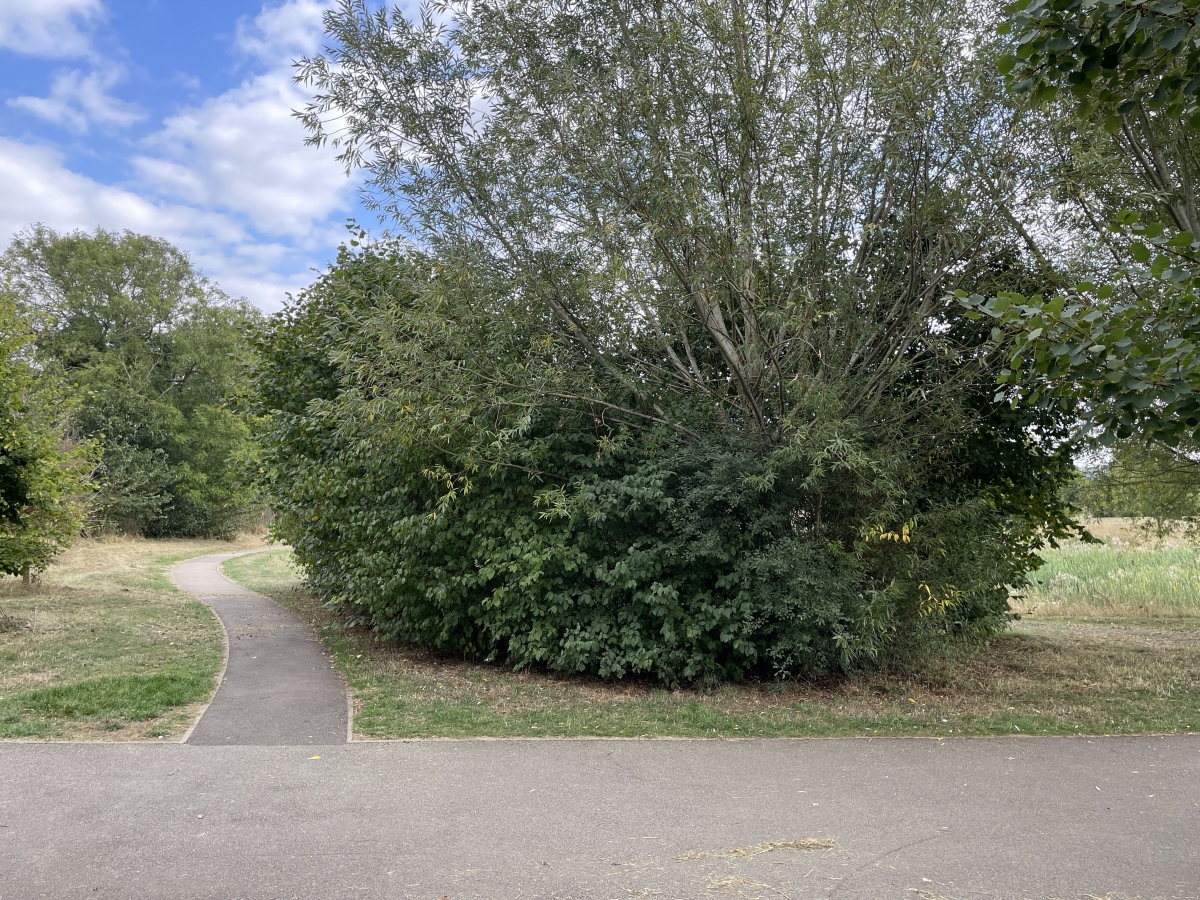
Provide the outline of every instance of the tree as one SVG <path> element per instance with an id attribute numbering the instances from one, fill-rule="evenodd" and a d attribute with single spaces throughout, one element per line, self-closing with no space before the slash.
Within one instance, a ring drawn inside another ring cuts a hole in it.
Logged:
<path id="1" fill-rule="evenodd" d="M 8 287 L 0 284 L 0 574 L 23 575 L 28 583 L 33 573 L 42 568 L 77 535 L 82 524 L 90 471 L 87 445 L 71 437 L 69 423 L 70 402 L 61 380 L 33 358 L 34 331 Z"/>
<path id="2" fill-rule="evenodd" d="M 1097 465 L 1089 468 L 1072 488 L 1072 500 L 1082 509 L 1092 516 L 1117 516 L 1138 520 L 1145 531 L 1153 532 L 1159 537 L 1181 529 L 1194 534 L 1200 507 L 1200 468 L 1188 454 L 1159 443 L 1121 442 Z"/>
<path id="3" fill-rule="evenodd" d="M 1200 440 L 1200 220 L 1197 198 L 1200 158 L 1196 154 L 1200 61 L 1196 0 L 1125 0 L 1097 3 L 1086 0 L 1025 0 L 1012 4 L 1004 29 L 1011 37 L 1012 52 L 999 58 L 1014 91 L 1053 108 L 1052 116 L 1070 120 L 1077 132 L 1096 132 L 1101 122 L 1117 164 L 1102 176 L 1075 169 L 1066 201 L 1080 206 L 1116 264 L 1091 273 L 1073 288 L 1027 295 L 1017 292 L 962 297 L 976 312 L 996 321 L 998 340 L 1007 334 L 1013 343 L 1010 365 L 1002 380 L 1013 390 L 1081 410 L 1106 442 L 1134 436 L 1173 445 Z M 1113 170 L 1127 191 L 1105 196 Z M 1060 95 L 1070 95 L 1072 102 L 1055 102 Z"/>
<path id="4" fill-rule="evenodd" d="M 965 13 L 950 4 L 883 10 L 868 2 L 490 2 L 450 5 L 450 25 L 427 9 L 418 21 L 347 0 L 325 17 L 332 48 L 299 66 L 317 96 L 304 116 L 315 142 L 334 140 L 347 164 L 367 170 L 373 196 L 413 242 L 350 252 L 264 333 L 256 379 L 267 427 L 265 481 L 314 588 L 390 635 L 507 661 L 617 677 L 642 671 L 665 681 L 848 668 L 943 634 L 984 633 L 1004 623 L 1008 585 L 1032 564 L 1043 524 L 1059 535 L 1068 525 L 1055 496 L 1070 455 L 1054 444 L 1059 419 L 991 403 L 993 368 L 982 331 L 944 297 L 948 288 L 1031 284 L 1020 226 L 997 186 L 1024 177 L 1010 109 L 964 43 L 979 39 Z"/>
<path id="5" fill-rule="evenodd" d="M 232 301 L 194 269 L 186 255 L 163 240 L 127 232 L 59 233 L 37 225 L 14 239 L 0 264 L 35 320 L 38 356 L 59 366 L 73 385 L 79 402 L 77 428 L 103 446 L 97 476 L 96 521 L 103 527 L 151 535 L 215 535 L 235 531 L 254 502 L 238 475 L 239 460 L 251 452 L 250 426 L 226 406 L 225 397 L 241 385 L 247 330 L 259 315 L 243 301 Z"/>

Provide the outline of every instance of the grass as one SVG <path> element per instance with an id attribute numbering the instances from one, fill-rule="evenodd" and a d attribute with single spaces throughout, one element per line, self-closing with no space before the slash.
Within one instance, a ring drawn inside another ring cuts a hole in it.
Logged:
<path id="1" fill-rule="evenodd" d="M 261 544 L 257 538 L 238 542 L 122 540 L 81 541 L 49 567 L 38 585 L 26 589 L 17 578 L 0 578 L 0 739 L 73 740 L 118 740 L 177 739 L 190 726 L 202 703 L 210 698 L 223 657 L 223 636 L 209 609 L 177 589 L 166 573 L 175 562 L 202 554 Z"/>
<path id="2" fill-rule="evenodd" d="M 1166 546 L 1110 536 L 1103 544 L 1070 543 L 1043 553 L 1046 564 L 1031 577 L 1032 584 L 1015 605 L 1025 615 L 1060 618 L 1146 620 L 1193 619 L 1200 623 L 1200 548 L 1193 545 Z"/>
<path id="3" fill-rule="evenodd" d="M 1200 731 L 1200 628 L 1025 622 L 979 651 L 929 659 L 912 672 L 809 683 L 751 682 L 705 690 L 668 691 L 648 684 L 614 684 L 535 672 L 517 672 L 412 648 L 378 644 L 368 631 L 345 627 L 336 616 L 303 591 L 286 550 L 233 559 L 223 566 L 229 577 L 269 596 L 314 625 L 355 693 L 355 731 L 359 738 L 578 736 L 766 737 L 871 735 L 911 736 L 1138 733 Z"/>

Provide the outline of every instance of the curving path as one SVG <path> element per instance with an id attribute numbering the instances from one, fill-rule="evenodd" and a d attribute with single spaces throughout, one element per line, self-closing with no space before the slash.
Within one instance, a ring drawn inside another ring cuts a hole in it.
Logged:
<path id="1" fill-rule="evenodd" d="M 212 703 L 184 742 L 201 745 L 253 745 L 274 746 L 329 745 L 347 742 L 348 705 L 345 685 L 308 625 L 266 598 L 253 593 L 223 576 L 218 567 L 226 560 L 242 554 L 226 553 L 195 558 L 178 564 L 171 573 L 177 584 L 213 608 L 225 629 L 228 642 L 228 661 Z"/>

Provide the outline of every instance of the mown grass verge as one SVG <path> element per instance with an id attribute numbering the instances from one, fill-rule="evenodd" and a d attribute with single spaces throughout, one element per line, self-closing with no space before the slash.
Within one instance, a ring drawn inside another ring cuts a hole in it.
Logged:
<path id="1" fill-rule="evenodd" d="M 1200 629 L 1025 623 L 977 651 L 927 661 L 911 672 L 807 683 L 750 682 L 707 690 L 670 691 L 644 684 L 614 684 L 482 665 L 414 648 L 379 644 L 367 630 L 345 628 L 337 617 L 302 590 L 285 550 L 234 559 L 223 566 L 228 576 L 274 599 L 312 624 L 331 651 L 356 696 L 355 733 L 362 738 L 566 736 L 781 737 L 788 736 L 912 736 L 1139 733 L 1200 731 Z"/>
<path id="2" fill-rule="evenodd" d="M 175 587 L 166 573 L 175 562 L 202 554 L 262 544 L 258 538 L 236 542 L 123 540 L 81 541 L 45 571 L 39 584 L 27 589 L 15 578 L 0 579 L 0 739 L 81 740 L 177 739 L 190 726 L 201 705 L 211 696 L 223 657 L 223 633 L 208 609 Z"/>

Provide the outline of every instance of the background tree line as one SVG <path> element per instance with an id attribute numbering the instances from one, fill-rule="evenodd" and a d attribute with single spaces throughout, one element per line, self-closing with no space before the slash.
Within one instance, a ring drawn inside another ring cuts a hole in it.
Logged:
<path id="1" fill-rule="evenodd" d="M 238 471 L 254 452 L 250 425 L 228 402 L 243 386 L 249 332 L 261 315 L 243 301 L 233 301 L 196 271 L 184 253 L 159 239 L 127 232 L 61 233 L 36 225 L 13 239 L 0 261 L 3 282 L 4 396 L 13 409 L 6 414 L 3 466 L 4 516 L 11 533 L 4 571 L 43 564 L 64 539 L 81 528 L 151 536 L 221 536 L 236 532 L 256 510 L 254 493 Z"/>

